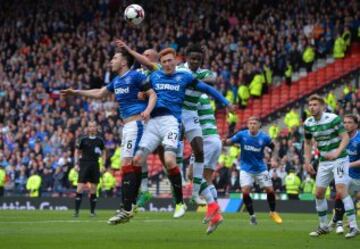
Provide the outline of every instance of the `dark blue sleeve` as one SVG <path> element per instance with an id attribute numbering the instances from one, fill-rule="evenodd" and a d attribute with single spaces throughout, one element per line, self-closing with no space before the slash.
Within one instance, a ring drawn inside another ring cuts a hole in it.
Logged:
<path id="1" fill-rule="evenodd" d="M 221 104 L 225 106 L 229 105 L 229 101 L 218 91 L 213 87 L 199 80 L 195 86 L 196 89 L 207 94 L 211 96 L 217 101 L 221 103 Z"/>
<path id="2" fill-rule="evenodd" d="M 114 92 L 114 85 L 115 77 L 106 87 L 109 92 Z"/>
<path id="3" fill-rule="evenodd" d="M 234 143 L 241 144 L 242 138 L 242 134 L 243 133 L 239 132 L 237 133 L 230 138 L 231 142 Z"/>
<path id="4" fill-rule="evenodd" d="M 143 74 L 142 73 L 138 73 L 137 81 L 138 81 L 139 86 L 140 90 L 145 92 L 151 89 L 151 86 L 149 81 L 149 77 L 147 77 Z"/>
<path id="5" fill-rule="evenodd" d="M 267 135 L 265 135 L 265 145 L 268 146 L 269 146 L 272 142 L 271 138 Z"/>

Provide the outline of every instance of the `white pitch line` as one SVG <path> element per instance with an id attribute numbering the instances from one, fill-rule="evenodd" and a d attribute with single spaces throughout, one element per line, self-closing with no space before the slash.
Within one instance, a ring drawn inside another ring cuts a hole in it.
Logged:
<path id="1" fill-rule="evenodd" d="M 62 223 L 102 223 L 106 224 L 106 220 L 43 220 L 39 221 L 0 221 L 0 224 L 43 224 Z M 131 220 L 131 223 L 135 222 L 152 223 L 159 223 L 174 222 L 174 220 L 172 219 L 156 219 L 144 220 L 134 219 L 136 220 Z M 284 220 L 284 223 L 313 223 L 318 221 L 316 219 L 312 220 L 308 219 L 310 220 Z M 182 219 L 176 221 L 193 223 L 195 221 L 191 220 L 180 220 Z M 232 222 L 237 222 L 240 220 L 234 219 L 226 219 L 225 222 L 231 221 Z M 264 224 L 268 223 L 272 223 L 274 222 L 263 220 L 265 221 L 260 222 Z M 199 223 L 200 225 L 200 220 Z"/>

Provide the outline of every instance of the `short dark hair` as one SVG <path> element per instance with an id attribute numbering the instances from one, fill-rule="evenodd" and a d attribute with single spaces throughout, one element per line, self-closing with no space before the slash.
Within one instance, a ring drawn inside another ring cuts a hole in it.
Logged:
<path id="1" fill-rule="evenodd" d="M 351 114 L 347 114 L 344 116 L 344 120 L 345 118 L 349 118 L 353 120 L 355 124 L 359 125 L 359 119 L 357 115 Z"/>
<path id="2" fill-rule="evenodd" d="M 186 55 L 188 55 L 193 52 L 199 53 L 203 54 L 204 52 L 204 51 L 200 44 L 196 43 L 195 44 L 189 45 L 186 50 Z"/>
<path id="3" fill-rule="evenodd" d="M 311 95 L 308 99 L 308 103 L 311 101 L 316 101 L 320 102 L 323 106 L 325 103 L 325 102 L 323 98 L 319 95 L 318 94 L 315 94 Z"/>
<path id="4" fill-rule="evenodd" d="M 119 52 L 122 56 L 127 62 L 128 67 L 130 68 L 134 63 L 134 57 L 127 51 L 123 49 L 121 49 L 117 51 L 118 54 Z"/>
<path id="5" fill-rule="evenodd" d="M 249 120 L 247 121 L 254 120 L 261 124 L 261 121 L 259 117 L 257 116 L 251 116 L 247 119 Z"/>

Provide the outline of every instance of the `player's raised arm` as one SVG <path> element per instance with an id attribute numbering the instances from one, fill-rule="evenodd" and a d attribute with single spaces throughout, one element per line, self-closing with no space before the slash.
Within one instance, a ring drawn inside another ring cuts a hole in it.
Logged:
<path id="1" fill-rule="evenodd" d="M 97 99 L 101 99 L 107 96 L 111 93 L 110 92 L 107 88 L 108 87 L 103 87 L 98 89 L 84 90 L 76 90 L 71 88 L 63 90 L 60 91 L 60 92 L 63 97 L 72 96 L 81 96 L 93 98 Z"/>
<path id="2" fill-rule="evenodd" d="M 116 46 L 119 48 L 125 49 L 128 53 L 132 55 L 136 61 L 150 70 L 153 71 L 157 69 L 157 65 L 151 61 L 145 56 L 132 49 L 123 41 L 119 39 L 115 41 Z"/>

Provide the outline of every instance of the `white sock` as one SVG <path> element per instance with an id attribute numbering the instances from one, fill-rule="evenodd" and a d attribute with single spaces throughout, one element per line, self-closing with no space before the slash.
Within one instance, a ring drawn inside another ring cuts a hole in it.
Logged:
<path id="1" fill-rule="evenodd" d="M 327 227 L 328 223 L 328 216 L 327 218 L 328 207 L 326 199 L 316 199 L 316 209 L 318 213 L 320 225 L 321 228 Z"/>
<path id="2" fill-rule="evenodd" d="M 200 191 L 200 193 L 205 199 L 207 203 L 207 204 L 211 204 L 211 203 L 215 202 L 213 195 L 210 189 L 210 186 L 208 186 L 206 181 L 204 180 L 202 180 Z"/>
<path id="3" fill-rule="evenodd" d="M 343 199 L 342 200 L 344 204 L 344 207 L 346 215 L 347 216 L 350 228 L 358 228 L 356 220 L 356 217 L 354 205 L 352 198 L 349 195 Z"/>
<path id="4" fill-rule="evenodd" d="M 148 190 L 148 176 L 147 165 L 146 163 L 142 165 L 142 174 L 141 187 L 140 191 L 143 192 L 147 192 Z"/>
<path id="5" fill-rule="evenodd" d="M 217 200 L 217 191 L 214 185 L 212 184 L 207 186 L 209 187 L 209 188 L 211 192 L 214 199 L 215 200 Z"/>
<path id="6" fill-rule="evenodd" d="M 202 185 L 203 175 L 204 166 L 203 162 L 199 163 L 200 162 L 194 162 L 193 167 L 193 190 L 192 192 L 193 196 L 199 195 L 200 189 L 201 183 Z"/>

